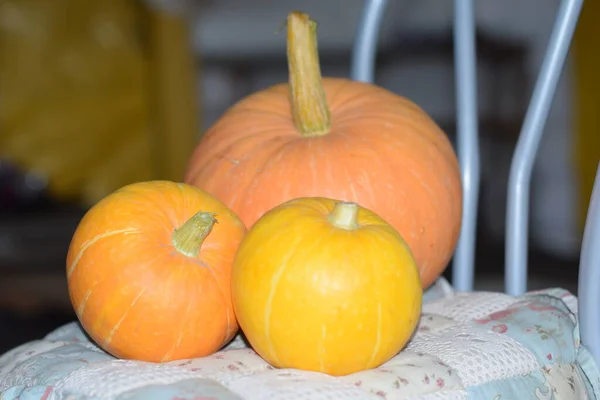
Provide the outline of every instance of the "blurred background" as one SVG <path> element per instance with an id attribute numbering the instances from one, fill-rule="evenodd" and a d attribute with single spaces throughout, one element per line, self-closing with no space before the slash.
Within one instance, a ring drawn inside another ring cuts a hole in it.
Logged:
<path id="1" fill-rule="evenodd" d="M 247 94 L 286 80 L 285 34 L 277 34 L 289 11 L 300 8 L 319 22 L 319 46 L 324 76 L 348 76 L 352 45 L 363 0 L 249 0 L 106 0 L 95 2 L 76 0 L 3 0 L 0 4 L 0 353 L 75 319 L 68 297 L 64 262 L 70 238 L 85 210 L 109 193 L 126 184 L 147 179 L 182 180 L 187 161 L 200 135 L 232 104 Z M 530 289 L 561 286 L 576 293 L 578 257 L 584 218 L 600 153 L 600 28 L 600 1 L 586 1 L 571 54 L 556 95 L 535 166 L 532 185 L 530 223 Z M 480 135 L 482 174 L 478 229 L 476 289 L 502 291 L 506 186 L 511 157 L 555 17 L 559 0 L 476 0 Z M 380 36 L 375 83 L 414 100 L 440 124 L 454 142 L 455 132 L 455 91 L 453 74 L 452 1 L 444 0 L 390 0 Z"/>

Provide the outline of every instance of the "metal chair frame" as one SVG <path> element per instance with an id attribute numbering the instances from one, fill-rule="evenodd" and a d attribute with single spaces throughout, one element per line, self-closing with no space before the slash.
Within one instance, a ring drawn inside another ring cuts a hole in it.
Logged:
<path id="1" fill-rule="evenodd" d="M 562 0 L 557 15 L 547 48 L 525 117 L 512 161 L 508 185 L 506 237 L 505 290 L 508 295 L 521 295 L 527 291 L 528 209 L 532 170 L 551 105 L 583 4 L 583 0 Z M 480 172 L 477 107 L 474 0 L 454 0 L 454 53 L 457 112 L 457 152 L 461 168 L 464 199 L 461 236 L 454 256 L 452 283 L 457 291 L 472 291 L 475 271 L 474 260 Z M 582 342 L 592 354 L 597 364 L 600 364 L 600 312 L 596 306 L 600 304 L 600 169 L 599 165 L 586 222 L 581 252 L 578 287 L 579 315 Z M 351 69 L 351 78 L 358 81 L 373 82 L 376 50 L 379 31 L 388 0 L 366 0 L 354 44 Z"/>

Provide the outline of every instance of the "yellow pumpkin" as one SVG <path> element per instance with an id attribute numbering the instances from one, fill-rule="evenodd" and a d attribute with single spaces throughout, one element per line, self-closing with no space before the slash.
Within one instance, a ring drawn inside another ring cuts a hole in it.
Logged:
<path id="1" fill-rule="evenodd" d="M 253 225 L 238 248 L 232 272 L 232 300 L 239 324 L 255 351 L 274 367 L 310 370 L 338 376 L 376 367 L 389 360 L 403 348 L 416 328 L 422 304 L 422 288 L 416 263 L 406 243 L 395 229 L 375 213 L 354 203 L 322 198 L 299 198 L 284 203 L 267 212 Z"/>

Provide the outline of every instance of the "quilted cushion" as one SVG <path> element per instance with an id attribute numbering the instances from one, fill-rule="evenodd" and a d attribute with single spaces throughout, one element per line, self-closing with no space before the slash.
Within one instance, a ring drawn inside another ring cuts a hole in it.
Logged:
<path id="1" fill-rule="evenodd" d="M 76 323 L 68 324 L 51 333 L 45 339 L 24 344 L 0 357 L 0 398 L 6 400 L 60 399 L 177 400 L 269 400 L 314 400 L 449 399 L 597 399 L 600 394 L 600 374 L 589 353 L 579 344 L 576 297 L 563 290 L 556 289 L 534 292 L 518 297 L 486 292 L 454 293 L 443 280 L 427 292 L 419 327 L 406 349 L 381 367 L 341 377 L 289 369 L 275 369 L 266 363 L 238 337 L 223 350 L 209 357 L 158 364 L 118 360 L 105 353 L 89 341 Z"/>

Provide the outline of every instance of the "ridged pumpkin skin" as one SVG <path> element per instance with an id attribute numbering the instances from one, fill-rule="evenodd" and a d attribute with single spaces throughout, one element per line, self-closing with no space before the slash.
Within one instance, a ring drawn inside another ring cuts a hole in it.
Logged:
<path id="1" fill-rule="evenodd" d="M 373 85 L 336 78 L 324 78 L 322 82 L 331 114 L 331 129 L 325 136 L 305 137 L 295 128 L 290 105 L 288 84 L 281 84 L 252 95 L 233 106 L 204 135 L 191 159 L 185 181 L 214 195 L 235 211 L 249 228 L 269 209 L 293 198 L 319 196 L 356 202 L 378 214 L 397 229 L 409 245 L 419 266 L 423 285 L 427 288 L 445 269 L 457 243 L 461 222 L 462 192 L 459 167 L 455 153 L 447 137 L 430 117 L 411 101 Z"/>
<path id="2" fill-rule="evenodd" d="M 414 331 L 420 315 L 422 291 L 418 270 L 408 247 L 396 230 L 371 211 L 359 207 L 357 217 L 358 227 L 351 230 L 340 229 L 330 222 L 329 217 L 338 201 L 322 198 L 300 198 L 283 204 L 268 212 L 249 231 L 237 252 L 232 273 L 232 296 L 238 323 L 255 351 L 268 362 L 277 367 L 309 370 L 335 375 L 344 375 L 378 366 L 387 361 L 402 349 Z"/>
<path id="3" fill-rule="evenodd" d="M 67 273 L 70 298 L 81 324 L 94 341 L 108 352 L 120 358 L 157 362 L 205 356 L 218 350 L 232 338 L 238 330 L 230 295 L 230 282 L 232 262 L 246 229 L 241 220 L 217 199 L 192 186 L 164 181 L 130 184 L 108 196 L 89 210 L 78 226 L 69 248 L 67 260 Z M 173 232 L 200 211 L 215 213 L 216 222 L 204 240 L 197 256 L 187 256 L 178 251 L 172 243 Z"/>

